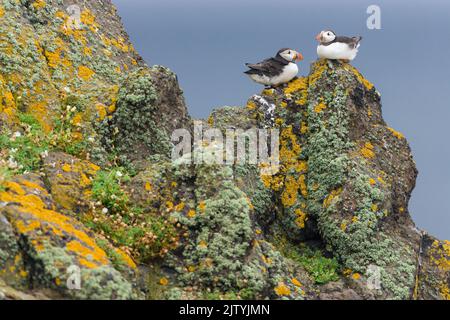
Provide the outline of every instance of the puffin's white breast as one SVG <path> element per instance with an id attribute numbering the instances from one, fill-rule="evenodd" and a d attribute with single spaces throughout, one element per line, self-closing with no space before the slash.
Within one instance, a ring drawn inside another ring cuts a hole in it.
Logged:
<path id="1" fill-rule="evenodd" d="M 280 74 L 270 79 L 271 85 L 277 85 L 289 82 L 290 81 L 295 77 L 296 77 L 299 71 L 297 64 L 293 63 L 289 63 L 289 64 L 285 66 Z"/>
<path id="2" fill-rule="evenodd" d="M 339 42 L 334 43 L 327 46 L 323 45 L 319 45 L 317 49 L 317 53 L 320 58 L 350 60 L 354 60 L 358 52 L 358 48 L 351 49 L 348 44 Z"/>

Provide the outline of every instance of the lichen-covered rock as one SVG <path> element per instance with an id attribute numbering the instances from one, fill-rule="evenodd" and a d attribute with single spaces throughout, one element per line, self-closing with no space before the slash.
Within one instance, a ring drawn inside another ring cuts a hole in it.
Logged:
<path id="1" fill-rule="evenodd" d="M 168 215 L 168 220 L 177 225 L 180 231 L 180 243 L 177 249 L 170 252 L 163 262 L 165 269 L 174 271 L 176 275 L 168 274 L 170 281 L 168 296 L 193 288 L 198 288 L 194 298 L 202 298 L 206 291 L 235 295 L 242 298 L 280 298 L 301 299 L 306 297 L 304 275 L 288 261 L 270 244 L 262 236 L 254 221 L 255 209 L 247 195 L 236 186 L 231 167 L 204 163 L 195 165 L 187 161 L 191 155 L 186 155 L 175 163 L 149 167 L 146 171 L 133 179 L 131 187 L 135 192 L 134 201 L 147 208 L 151 206 Z M 193 157 L 211 158 L 215 149 L 214 145 L 197 150 Z"/>
<path id="2" fill-rule="evenodd" d="M 288 84 L 276 89 L 266 90 L 250 99 L 246 110 L 251 118 L 259 120 L 259 127 L 277 127 L 280 131 L 280 154 L 281 168 L 278 174 L 260 177 L 265 186 L 274 192 L 280 203 L 278 210 L 281 214 L 268 229 L 281 230 L 293 241 L 311 239 L 322 240 L 328 251 L 338 258 L 342 269 L 351 276 L 347 281 L 358 295 L 364 298 L 389 298 L 406 299 L 412 297 L 417 269 L 417 256 L 420 236 L 408 213 L 408 202 L 415 183 L 417 172 L 405 137 L 387 126 L 381 116 L 380 96 L 371 83 L 364 79 L 356 69 L 349 65 L 325 60 L 314 63 L 309 77 L 295 79 Z M 380 290 L 368 290 L 366 283 L 372 267 L 380 272 L 382 286 Z"/>
<path id="3" fill-rule="evenodd" d="M 106 254 L 96 243 L 86 228 L 80 223 L 55 211 L 55 205 L 40 178 L 35 175 L 16 176 L 4 184 L 5 191 L 0 192 L 0 214 L 3 218 L 1 222 L 2 231 L 12 227 L 14 231 L 16 246 L 13 239 L 7 239 L 12 244 L 2 256 L 3 263 L 0 273 L 4 279 L 24 288 L 44 288 L 51 289 L 57 294 L 67 297 L 85 299 L 129 299 L 134 297 L 132 286 L 111 264 Z M 71 275 L 79 271 L 81 285 L 79 290 L 71 290 L 67 283 Z M 23 279 L 19 285 L 17 278 Z"/>
<path id="4" fill-rule="evenodd" d="M 2 15 L 0 56 L 2 61 L 0 68 L 0 77 L 2 122 L 10 125 L 17 121 L 17 112 L 33 113 L 48 133 L 54 125 L 54 121 L 66 99 L 72 95 L 83 96 L 90 101 L 88 115 L 103 117 L 104 108 L 97 111 L 96 105 L 110 106 L 114 104 L 108 93 L 119 81 L 123 73 L 145 64 L 130 43 L 119 18 L 111 1 L 87 1 L 83 0 L 65 1 L 52 0 L 42 1 L 20 0 L 1 0 L 0 5 Z"/>
<path id="5" fill-rule="evenodd" d="M 49 183 L 51 196 L 61 210 L 67 210 L 70 212 L 79 213 L 87 208 L 92 195 L 92 180 L 100 168 L 90 162 L 81 160 L 67 154 L 60 152 L 50 152 L 44 159 L 44 172 Z"/>
<path id="6" fill-rule="evenodd" d="M 172 131 L 181 128 L 192 132 L 192 125 L 176 75 L 161 66 L 147 67 L 131 45 L 111 1 L 63 0 L 0 0 L 0 178 L 0 299 L 36 299 L 59 298 L 98 299 L 131 299 L 146 294 L 147 298 L 232 299 L 450 299 L 450 245 L 416 229 L 408 211 L 408 202 L 418 174 L 405 136 L 386 125 L 382 117 L 380 93 L 351 65 L 334 61 L 320 60 L 313 64 L 309 75 L 251 97 L 245 108 L 229 107 L 214 110 L 208 120 L 202 122 L 204 129 L 278 129 L 280 133 L 280 168 L 275 174 L 266 174 L 271 164 L 249 165 L 245 164 L 219 165 L 212 161 L 221 149 L 217 142 L 196 144 L 197 150 L 173 163 L 169 161 Z M 67 283 L 74 270 L 81 275 L 81 290 L 69 290 Z M 142 272 L 135 272 L 137 262 Z"/>
<path id="7" fill-rule="evenodd" d="M 414 295 L 416 299 L 431 300 L 450 300 L 450 241 L 440 241 L 430 236 L 423 234 L 420 250 L 419 265 L 419 271 L 417 275 Z"/>
<path id="8" fill-rule="evenodd" d="M 178 128 L 189 129 L 191 120 L 187 114 L 187 109 L 176 76 L 165 67 L 155 66 L 149 69 L 140 69 L 129 75 L 121 86 L 119 91 L 116 105 L 117 109 L 113 115 L 102 123 L 100 129 L 102 140 L 108 151 L 116 154 L 122 162 L 134 162 L 138 165 L 153 155 L 157 154 L 169 157 L 172 145 L 170 139 L 173 130 Z"/>

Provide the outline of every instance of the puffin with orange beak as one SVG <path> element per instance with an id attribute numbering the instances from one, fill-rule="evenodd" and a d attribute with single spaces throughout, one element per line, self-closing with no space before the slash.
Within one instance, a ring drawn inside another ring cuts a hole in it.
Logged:
<path id="1" fill-rule="evenodd" d="M 337 36 L 334 31 L 329 30 L 325 30 L 320 33 L 316 36 L 316 40 L 320 43 L 317 48 L 317 53 L 320 58 L 335 60 L 340 60 L 346 62 L 352 61 L 356 58 L 362 37 L 353 37 Z"/>
<path id="2" fill-rule="evenodd" d="M 304 59 L 303 58 L 302 54 L 294 50 L 288 48 L 284 48 L 279 50 L 275 57 L 267 59 L 259 63 L 253 64 L 246 63 L 246 65 L 250 70 L 245 72 L 251 79 L 257 83 L 270 87 L 278 86 L 288 82 L 297 76 L 299 69 L 296 63 Z"/>

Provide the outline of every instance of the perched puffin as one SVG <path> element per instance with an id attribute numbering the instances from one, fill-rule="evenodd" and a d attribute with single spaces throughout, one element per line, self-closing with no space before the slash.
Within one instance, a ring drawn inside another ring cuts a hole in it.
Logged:
<path id="1" fill-rule="evenodd" d="M 288 82 L 298 75 L 299 69 L 296 62 L 303 60 L 303 55 L 294 50 L 288 48 L 284 48 L 279 50 L 276 56 L 255 64 L 251 64 L 247 63 L 246 65 L 250 70 L 245 72 L 253 81 L 270 87 L 279 85 Z"/>
<path id="2" fill-rule="evenodd" d="M 320 58 L 324 58 L 334 60 L 341 60 L 347 62 L 354 60 L 356 58 L 362 37 L 353 37 L 337 36 L 334 32 L 330 30 L 326 30 L 317 35 L 316 40 L 319 41 L 319 45 L 317 49 L 317 53 Z"/>

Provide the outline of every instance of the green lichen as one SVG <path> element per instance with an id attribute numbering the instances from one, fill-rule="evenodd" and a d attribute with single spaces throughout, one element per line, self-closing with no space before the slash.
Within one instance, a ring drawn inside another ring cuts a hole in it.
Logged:
<path id="1" fill-rule="evenodd" d="M 142 69 L 128 77 L 119 91 L 116 111 L 113 115 L 111 119 L 106 119 L 101 126 L 100 130 L 104 144 L 108 150 L 115 152 L 119 157 L 123 161 L 140 159 L 144 155 L 150 156 L 154 154 L 169 155 L 171 143 L 167 133 L 158 124 L 158 120 L 160 116 L 157 112 L 157 93 L 154 87 L 150 73 Z"/>

